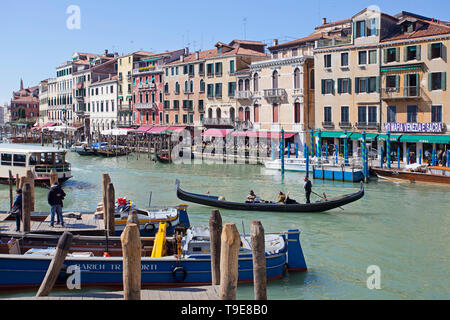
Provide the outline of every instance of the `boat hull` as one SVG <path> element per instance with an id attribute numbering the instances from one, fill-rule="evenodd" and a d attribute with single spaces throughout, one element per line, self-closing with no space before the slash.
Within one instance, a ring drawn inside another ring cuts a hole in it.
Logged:
<path id="1" fill-rule="evenodd" d="M 372 168 L 372 170 L 375 174 L 384 178 L 394 179 L 399 180 L 404 180 L 414 182 L 426 182 L 433 183 L 450 184 L 450 176 L 444 175 L 433 174 L 416 172 L 410 172 L 400 171 L 392 169 L 386 169 Z"/>

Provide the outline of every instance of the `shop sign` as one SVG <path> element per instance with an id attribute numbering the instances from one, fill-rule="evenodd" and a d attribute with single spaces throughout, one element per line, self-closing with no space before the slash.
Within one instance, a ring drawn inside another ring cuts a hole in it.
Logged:
<path id="1" fill-rule="evenodd" d="M 396 132 L 409 133 L 440 133 L 443 131 L 443 127 L 442 123 L 385 123 L 385 128 L 386 132 L 390 132 L 392 133 Z"/>

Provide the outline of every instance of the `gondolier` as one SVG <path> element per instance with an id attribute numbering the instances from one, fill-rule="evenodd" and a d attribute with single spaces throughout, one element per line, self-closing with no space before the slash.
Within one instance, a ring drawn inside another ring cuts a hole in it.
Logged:
<path id="1" fill-rule="evenodd" d="M 309 204 L 310 202 L 310 197 L 312 190 L 312 184 L 310 180 L 309 180 L 307 176 L 305 176 L 304 181 L 304 186 L 306 198 L 306 203 Z"/>

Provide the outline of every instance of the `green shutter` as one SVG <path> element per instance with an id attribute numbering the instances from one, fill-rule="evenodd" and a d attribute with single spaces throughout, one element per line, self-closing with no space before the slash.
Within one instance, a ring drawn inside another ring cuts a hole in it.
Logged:
<path id="1" fill-rule="evenodd" d="M 359 79 L 357 76 L 355 79 L 355 93 L 359 93 Z"/>
<path id="2" fill-rule="evenodd" d="M 400 62 L 400 49 L 398 46 L 396 49 L 396 61 L 399 62 Z"/>
<path id="3" fill-rule="evenodd" d="M 441 87 L 443 91 L 446 91 L 446 72 L 442 72 L 441 75 Z"/>
<path id="4" fill-rule="evenodd" d="M 428 60 L 431 60 L 432 52 L 432 44 L 428 44 Z"/>
<path id="5" fill-rule="evenodd" d="M 407 62 L 408 60 L 408 47 L 404 47 L 403 49 L 404 53 L 404 62 Z"/>
<path id="6" fill-rule="evenodd" d="M 342 79 L 338 79 L 338 94 L 341 94 L 342 92 Z"/>
<path id="7" fill-rule="evenodd" d="M 417 45 L 416 48 L 416 60 L 421 60 L 421 45 Z"/>
<path id="8" fill-rule="evenodd" d="M 441 54 L 442 60 L 443 58 L 446 62 L 447 53 L 446 55 L 447 52 L 446 47 L 442 42 L 441 44 Z"/>
<path id="9" fill-rule="evenodd" d="M 432 91 L 432 73 L 428 73 L 428 90 L 431 91 Z M 431 58 L 431 55 L 430 56 Z"/>
<path id="10" fill-rule="evenodd" d="M 380 93 L 380 86 L 381 78 L 382 77 L 378 76 L 376 78 L 376 92 Z"/>
<path id="11" fill-rule="evenodd" d="M 347 93 L 351 94 L 352 92 L 352 87 L 351 78 L 348 78 L 348 88 L 349 92 Z"/>
<path id="12" fill-rule="evenodd" d="M 323 79 L 321 80 L 322 88 L 322 94 L 325 94 L 325 80 Z"/>
<path id="13" fill-rule="evenodd" d="M 383 59 L 385 65 L 387 62 L 388 49 L 384 49 L 383 52 Z"/>

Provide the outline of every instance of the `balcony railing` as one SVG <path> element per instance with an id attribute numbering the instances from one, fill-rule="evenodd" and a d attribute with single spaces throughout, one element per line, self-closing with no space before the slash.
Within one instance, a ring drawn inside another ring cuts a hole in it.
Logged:
<path id="1" fill-rule="evenodd" d="M 235 93 L 235 97 L 236 99 L 240 99 L 247 100 L 252 99 L 253 96 L 251 91 L 245 90 L 247 91 L 236 91 Z"/>
<path id="2" fill-rule="evenodd" d="M 202 124 L 205 126 L 229 126 L 233 127 L 234 126 L 234 122 L 232 119 L 228 119 L 224 118 L 225 119 L 219 118 L 205 118 L 202 120 Z"/>
<path id="3" fill-rule="evenodd" d="M 278 88 L 276 89 L 265 89 L 263 95 L 264 93 L 264 98 L 281 98 L 286 96 L 287 94 L 285 89 Z"/>
<path id="4" fill-rule="evenodd" d="M 240 130 L 248 130 L 253 128 L 253 123 L 251 121 L 247 120 L 242 120 L 244 121 L 235 121 L 235 126 L 234 124 L 235 129 Z"/>
<path id="5" fill-rule="evenodd" d="M 356 125 L 357 128 L 360 129 L 379 129 L 380 125 L 379 123 L 373 122 L 358 122 Z"/>
<path id="6" fill-rule="evenodd" d="M 339 125 L 341 128 L 350 128 L 352 127 L 352 123 L 348 122 L 340 122 Z"/>
<path id="7" fill-rule="evenodd" d="M 318 50 L 318 48 L 322 48 L 338 46 L 344 45 L 351 44 L 352 41 L 351 36 L 346 37 L 348 38 L 341 38 L 323 39 L 317 40 L 315 46 Z"/>
<path id="8" fill-rule="evenodd" d="M 146 67 L 135 67 L 133 70 L 133 75 L 137 75 L 149 73 L 158 73 L 163 71 L 162 66 L 148 66 Z"/>
<path id="9" fill-rule="evenodd" d="M 335 126 L 335 124 L 333 122 L 329 121 L 325 121 L 323 122 L 322 123 L 322 127 L 325 128 L 334 128 Z"/>
<path id="10" fill-rule="evenodd" d="M 156 88 L 156 84 L 154 83 L 142 83 L 137 85 L 138 89 L 143 90 L 155 90 Z"/>
<path id="11" fill-rule="evenodd" d="M 156 109 L 158 108 L 156 103 L 155 103 L 149 102 L 151 103 L 137 103 L 135 104 L 135 108 L 138 110 L 147 110 Z"/>
<path id="12" fill-rule="evenodd" d="M 382 99 L 416 99 L 421 97 L 422 92 L 422 88 L 419 86 L 412 86 L 408 87 L 401 87 L 383 88 L 382 91 Z"/>

